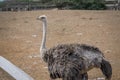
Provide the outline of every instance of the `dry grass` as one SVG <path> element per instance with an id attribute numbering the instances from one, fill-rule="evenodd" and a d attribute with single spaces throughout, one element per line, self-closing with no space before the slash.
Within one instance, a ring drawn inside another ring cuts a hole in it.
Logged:
<path id="1" fill-rule="evenodd" d="M 107 59 L 111 62 L 113 69 L 113 75 L 112 80 L 119 80 L 120 78 L 120 27 L 120 11 L 76 11 L 78 10 L 73 11 L 61 10 L 62 11 L 56 10 L 47 10 L 49 11 L 43 10 L 45 11 L 39 11 L 19 12 L 0 12 L 0 55 L 6 58 L 32 76 L 35 80 L 47 80 L 49 79 L 49 75 L 46 68 L 43 67 L 48 66 L 43 62 L 42 62 L 39 56 L 39 48 L 41 40 L 42 32 L 42 24 L 41 22 L 36 20 L 37 16 L 44 14 L 48 16 L 48 28 L 47 43 L 47 47 L 49 48 L 57 44 L 64 43 L 83 43 L 96 46 L 100 48 L 104 53 Z M 98 69 L 94 69 L 89 72 L 89 78 L 94 78 L 103 76 L 100 70 Z M 6 78 L 4 73 L 1 69 L 0 72 L 0 79 L 5 80 L 10 80 L 8 76 L 6 74 Z"/>

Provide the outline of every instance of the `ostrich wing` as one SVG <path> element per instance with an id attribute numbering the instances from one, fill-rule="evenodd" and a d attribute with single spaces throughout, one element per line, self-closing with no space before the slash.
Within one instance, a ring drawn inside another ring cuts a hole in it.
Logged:
<path id="1" fill-rule="evenodd" d="M 70 75 L 71 77 L 75 76 L 79 75 L 78 76 L 86 71 L 85 68 L 85 60 L 81 57 L 77 55 L 79 54 L 75 53 L 75 52 L 72 48 L 65 46 L 61 46 L 63 45 L 59 46 L 58 46 L 49 50 L 48 53 L 49 57 L 48 55 L 48 67 L 50 74 L 51 78 L 56 79 L 54 78 L 59 78 L 66 77 L 70 78 Z"/>

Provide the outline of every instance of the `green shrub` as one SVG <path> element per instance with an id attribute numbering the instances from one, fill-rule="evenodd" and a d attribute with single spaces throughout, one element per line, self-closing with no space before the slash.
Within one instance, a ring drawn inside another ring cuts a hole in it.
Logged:
<path id="1" fill-rule="evenodd" d="M 0 8 L 5 7 L 5 3 L 4 2 L 0 2 Z"/>
<path id="2" fill-rule="evenodd" d="M 102 10 L 106 9 L 106 8 L 105 4 L 101 3 L 86 3 L 84 9 L 91 10 Z"/>
<path id="3" fill-rule="evenodd" d="M 69 8 L 69 9 L 103 10 L 106 9 L 106 6 L 105 6 L 104 0 L 67 0 L 67 1 L 65 0 L 65 1 L 61 0 L 61 1 L 59 1 L 56 3 L 56 5 L 58 8 L 61 9 L 65 7 L 69 7 L 67 9 Z M 65 2 L 66 1 L 66 2 Z"/>

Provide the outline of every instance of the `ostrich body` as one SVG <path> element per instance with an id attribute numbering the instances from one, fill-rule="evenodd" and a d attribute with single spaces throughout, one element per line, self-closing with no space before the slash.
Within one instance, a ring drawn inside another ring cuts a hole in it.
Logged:
<path id="1" fill-rule="evenodd" d="M 47 49 L 45 45 L 46 41 L 46 35 L 47 21 L 47 17 L 44 15 L 38 17 L 38 20 L 42 20 L 43 22 L 43 36 L 41 45 L 40 50 L 42 60 L 46 62 L 48 65 L 48 70 L 50 74 L 50 77 L 51 79 L 62 78 L 62 80 L 88 80 L 88 76 L 87 71 L 88 71 L 93 68 L 96 67 L 96 68 L 100 68 L 102 72 L 105 76 L 106 80 L 110 80 L 111 78 L 112 73 L 112 69 L 110 64 L 105 58 L 103 54 L 98 48 L 91 46 L 90 46 L 83 44 L 61 44 L 53 47 L 49 49 Z"/>

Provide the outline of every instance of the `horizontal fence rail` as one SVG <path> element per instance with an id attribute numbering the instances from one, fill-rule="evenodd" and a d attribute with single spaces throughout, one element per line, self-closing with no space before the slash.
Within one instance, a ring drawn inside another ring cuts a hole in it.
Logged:
<path id="1" fill-rule="evenodd" d="M 6 59 L 4 57 L 0 56 L 0 68 L 1 68 L 9 74 L 14 78 L 17 80 L 34 80 L 34 79 L 22 70 L 16 66 Z"/>

